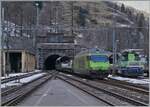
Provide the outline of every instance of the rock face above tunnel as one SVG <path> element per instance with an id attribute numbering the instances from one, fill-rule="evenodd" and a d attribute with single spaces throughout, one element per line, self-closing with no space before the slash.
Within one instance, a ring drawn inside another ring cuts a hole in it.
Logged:
<path id="1" fill-rule="evenodd" d="M 46 35 L 42 35 L 38 36 L 37 41 L 37 43 L 74 43 L 74 36 L 64 36 L 64 33 L 49 33 L 49 31 Z"/>

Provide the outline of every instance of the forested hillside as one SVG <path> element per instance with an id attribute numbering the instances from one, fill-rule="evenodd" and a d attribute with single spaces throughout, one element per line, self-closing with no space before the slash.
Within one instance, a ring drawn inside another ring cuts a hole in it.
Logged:
<path id="1" fill-rule="evenodd" d="M 112 50 L 112 36 L 114 30 L 115 32 L 117 42 L 118 50 L 119 52 L 121 49 L 130 48 L 141 48 L 145 49 L 145 52 L 148 53 L 148 46 L 149 40 L 148 35 L 149 28 L 148 13 L 143 13 L 134 9 L 135 8 L 127 7 L 125 5 L 112 2 L 105 1 L 93 2 L 69 2 L 61 1 L 63 2 L 54 1 L 52 2 L 43 2 L 40 12 L 40 16 L 39 21 L 40 19 L 39 34 L 43 36 L 45 32 L 64 32 L 66 36 L 75 36 L 75 42 L 87 48 L 98 47 L 103 49 Z M 34 33 L 32 28 L 34 28 L 36 24 L 36 8 L 34 2 L 3 2 L 4 12 L 4 20 L 9 21 L 13 23 L 17 26 L 25 26 L 20 28 L 20 37 L 25 32 L 31 35 Z"/>

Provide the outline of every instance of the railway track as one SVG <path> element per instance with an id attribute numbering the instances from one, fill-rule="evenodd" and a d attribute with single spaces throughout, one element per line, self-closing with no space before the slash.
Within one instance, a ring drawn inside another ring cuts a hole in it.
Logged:
<path id="1" fill-rule="evenodd" d="M 135 99 L 132 98 L 128 96 L 125 96 L 119 93 L 115 92 L 111 91 L 113 90 L 108 90 L 105 86 L 105 88 L 100 86 L 100 85 L 95 82 L 88 80 L 86 81 L 80 78 L 72 76 L 68 76 L 64 74 L 60 73 L 62 74 L 59 74 L 59 76 L 56 76 L 60 79 L 63 80 L 68 83 L 72 85 L 89 94 L 93 96 L 107 104 L 111 106 L 134 106 L 132 105 L 137 106 L 148 106 L 148 103 L 146 103 L 142 101 Z"/>
<path id="2" fill-rule="evenodd" d="M 117 80 L 111 79 L 107 79 L 109 80 L 100 80 L 96 81 L 98 82 L 111 85 L 126 89 L 137 92 L 147 95 L 149 95 L 149 89 L 144 87 L 133 84 L 132 84 L 125 82 Z"/>
<path id="3" fill-rule="evenodd" d="M 5 78 L 1 80 L 1 84 L 2 84 L 12 81 L 22 79 L 36 74 L 40 73 L 42 72 L 31 72 L 33 73 L 29 73 L 22 75 L 18 76 L 14 76 L 7 78 Z"/>
<path id="4" fill-rule="evenodd" d="M 29 85 L 28 84 L 33 82 L 43 77 L 44 77 L 44 75 L 42 76 L 37 78 L 27 83 L 25 83 L 21 85 L 9 87 L 5 88 L 1 90 L 1 96 L 5 96 L 14 92 L 19 89 L 23 86 Z M 45 73 L 45 75 L 46 75 L 46 74 Z"/>
<path id="5" fill-rule="evenodd" d="M 124 84 L 130 86 L 131 86 L 142 89 L 147 90 L 149 90 L 149 87 L 146 87 L 139 84 L 140 85 L 131 83 L 125 81 L 117 80 L 110 78 L 108 78 L 108 80 L 119 83 L 120 84 Z"/>
<path id="6" fill-rule="evenodd" d="M 56 73 L 54 72 L 50 73 L 48 73 L 43 76 L 32 81 L 28 83 L 24 84 L 21 86 L 12 88 L 12 90 L 10 87 L 10 89 L 3 92 L 1 94 L 2 98 L 1 96 L 1 105 L 4 106 L 13 106 L 15 105 L 24 99 L 28 95 L 33 91 L 35 90 L 43 84 L 50 79 L 53 79 L 51 78 L 55 77 Z"/>

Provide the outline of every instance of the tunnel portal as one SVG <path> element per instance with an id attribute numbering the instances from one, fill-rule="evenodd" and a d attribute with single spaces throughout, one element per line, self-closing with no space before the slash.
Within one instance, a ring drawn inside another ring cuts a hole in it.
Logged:
<path id="1" fill-rule="evenodd" d="M 66 56 L 52 55 L 50 56 L 45 60 L 44 65 L 44 70 L 53 70 L 57 68 L 55 68 L 56 62 L 57 61 L 55 60 L 60 59 L 60 64 L 62 62 L 66 62 L 70 61 L 70 58 Z"/>
<path id="2" fill-rule="evenodd" d="M 49 56 L 45 61 L 44 64 L 44 70 L 54 70 L 55 69 L 55 65 L 57 58 L 61 57 L 58 55 L 53 55 Z"/>

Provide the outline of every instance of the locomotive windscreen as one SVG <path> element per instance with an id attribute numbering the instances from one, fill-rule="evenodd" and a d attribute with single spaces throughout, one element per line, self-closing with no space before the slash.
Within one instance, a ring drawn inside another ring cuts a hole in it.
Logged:
<path id="1" fill-rule="evenodd" d="M 98 62 L 108 62 L 108 60 L 107 56 L 103 55 L 91 55 L 90 58 L 91 61 Z"/>

